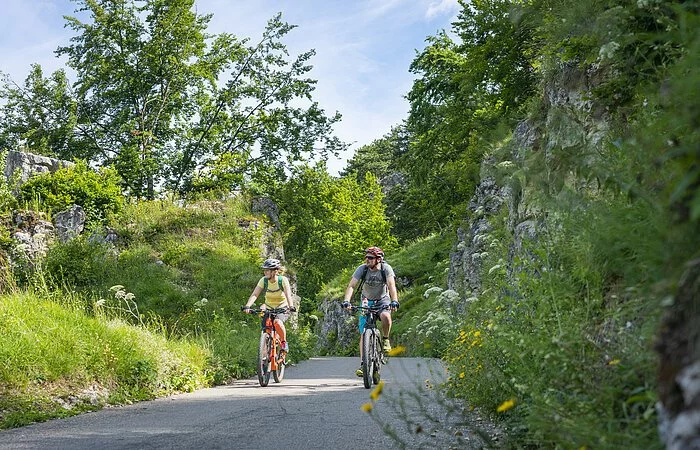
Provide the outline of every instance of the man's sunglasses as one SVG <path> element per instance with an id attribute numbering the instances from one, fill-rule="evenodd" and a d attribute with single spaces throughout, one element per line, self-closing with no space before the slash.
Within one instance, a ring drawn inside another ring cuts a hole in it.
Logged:
<path id="1" fill-rule="evenodd" d="M 376 259 L 375 256 L 366 255 L 365 258 L 366 259 L 372 260 Z"/>

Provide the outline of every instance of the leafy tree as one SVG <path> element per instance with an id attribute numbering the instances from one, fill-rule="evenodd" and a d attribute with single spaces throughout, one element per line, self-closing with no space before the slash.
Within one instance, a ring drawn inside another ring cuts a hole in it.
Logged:
<path id="1" fill-rule="evenodd" d="M 381 138 L 359 148 L 355 152 L 352 158 L 348 160 L 347 165 L 341 173 L 341 176 L 347 176 L 351 174 L 355 174 L 358 180 L 364 180 L 367 173 L 372 173 L 376 178 L 380 180 L 390 175 L 396 171 L 395 162 L 396 155 L 402 153 L 408 144 L 408 136 L 403 125 L 392 127 L 391 131 Z"/>
<path id="2" fill-rule="evenodd" d="M 428 38 L 428 45 L 414 60 L 410 68 L 418 77 L 407 97 L 411 108 L 406 124 L 412 138 L 406 152 L 398 158 L 398 166 L 409 175 L 407 199 L 419 213 L 413 226 L 423 234 L 447 225 L 455 218 L 461 217 L 478 181 L 481 157 L 490 142 L 499 137 L 499 125 L 517 116 L 519 108 L 534 92 L 538 76 L 533 64 L 534 52 L 539 43 L 534 26 L 539 22 L 536 3 L 526 4 L 509 0 L 485 0 L 467 3 L 461 2 L 462 10 L 452 28 L 459 38 L 456 42 L 444 31 Z"/>
<path id="3" fill-rule="evenodd" d="M 368 246 L 377 245 L 390 249 L 396 247 L 396 240 L 390 235 L 390 227 L 384 213 L 381 188 L 373 174 L 368 174 L 361 183 L 355 177 L 331 178 L 322 164 L 314 168 L 306 167 L 281 188 L 278 199 L 281 206 L 280 217 L 284 231 L 285 252 L 290 263 L 299 269 L 299 290 L 301 297 L 312 299 L 324 283 L 341 270 L 359 261 L 358 255 Z"/>
<path id="4" fill-rule="evenodd" d="M 58 158 L 70 158 L 73 154 L 71 149 L 78 146 L 73 131 L 76 124 L 76 102 L 71 92 L 68 80 L 63 70 L 56 71 L 48 78 L 44 78 L 41 65 L 33 64 L 23 86 L 16 85 L 5 75 L 0 90 L 0 97 L 6 101 L 0 108 L 0 148 L 15 149 L 25 145 L 35 153 Z"/>
<path id="5" fill-rule="evenodd" d="M 329 117 L 310 99 L 316 82 L 303 76 L 312 68 L 307 64 L 314 52 L 306 52 L 291 61 L 281 39 L 295 27 L 282 22 L 279 14 L 270 20 L 261 40 L 255 45 L 226 33 L 210 36 L 205 32 L 212 15 L 198 15 L 194 10 L 194 0 L 78 0 L 81 10 L 90 16 L 87 22 L 68 16 L 68 26 L 77 32 L 70 45 L 58 48 L 57 54 L 68 56 L 68 65 L 76 71 L 75 91 L 79 107 L 75 132 L 90 143 L 88 160 L 104 165 L 113 165 L 123 178 L 125 186 L 133 196 L 152 198 L 160 184 L 181 191 L 239 187 L 246 176 L 254 176 L 279 160 L 298 161 L 315 155 L 320 141 L 323 145 L 322 156 L 333 153 L 343 145 L 329 134 L 339 115 Z M 274 176 L 284 177 L 284 170 L 279 169 Z M 311 103 L 306 107 L 297 106 L 304 100 Z"/>

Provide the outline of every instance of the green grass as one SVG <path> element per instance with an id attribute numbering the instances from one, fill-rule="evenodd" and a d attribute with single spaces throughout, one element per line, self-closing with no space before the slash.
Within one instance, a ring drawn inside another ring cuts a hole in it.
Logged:
<path id="1" fill-rule="evenodd" d="M 65 416 L 100 407 L 107 403 L 123 403 L 146 399 L 181 391 L 190 391 L 210 384 L 209 351 L 191 340 L 171 339 L 142 327 L 133 327 L 97 306 L 95 314 L 88 314 L 82 306 L 87 302 L 74 294 L 49 300 L 32 293 L 17 293 L 0 296 L 0 361 L 0 393 L 0 428 L 23 425 L 33 421 Z"/>

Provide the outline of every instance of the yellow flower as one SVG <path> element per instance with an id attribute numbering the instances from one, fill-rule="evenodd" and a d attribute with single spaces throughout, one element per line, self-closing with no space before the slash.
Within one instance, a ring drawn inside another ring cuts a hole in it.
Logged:
<path id="1" fill-rule="evenodd" d="M 610 361 L 609 360 L 608 365 L 616 365 L 620 363 L 620 360 L 619 359 L 615 359 Z"/>
<path id="2" fill-rule="evenodd" d="M 481 332 L 477 330 L 477 331 L 474 332 L 474 337 L 479 337 L 481 334 Z"/>
<path id="3" fill-rule="evenodd" d="M 375 388 L 370 394 L 370 398 L 374 401 L 378 399 L 382 392 L 384 385 L 384 381 L 380 381 Z"/>
<path id="4" fill-rule="evenodd" d="M 460 378 L 464 378 L 465 377 L 465 373 L 463 372 L 462 371 L 459 375 Z"/>
<path id="5" fill-rule="evenodd" d="M 396 347 L 395 347 L 391 350 L 388 352 L 388 356 L 396 356 L 402 354 L 406 352 L 406 350 L 405 346 L 400 345 Z"/>
<path id="6" fill-rule="evenodd" d="M 504 412 L 514 407 L 515 405 L 515 400 L 511 399 L 510 399 L 506 401 L 505 401 L 497 408 L 497 412 Z"/>
<path id="7" fill-rule="evenodd" d="M 372 403 L 366 403 L 361 406 L 361 410 L 367 413 L 369 413 L 372 411 L 373 407 Z"/>

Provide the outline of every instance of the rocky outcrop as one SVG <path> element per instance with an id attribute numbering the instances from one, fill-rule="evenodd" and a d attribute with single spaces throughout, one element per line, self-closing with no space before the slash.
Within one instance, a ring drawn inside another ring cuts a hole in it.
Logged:
<path id="1" fill-rule="evenodd" d="M 663 319 L 656 348 L 660 356 L 658 379 L 659 400 L 657 404 L 657 410 L 659 418 L 659 431 L 662 441 L 668 450 L 700 449 L 700 258 L 690 262 L 680 281 L 676 294 Z"/>
<path id="2" fill-rule="evenodd" d="M 71 162 L 30 153 L 15 151 L 9 151 L 6 157 L 4 174 L 7 180 L 11 180 L 16 172 L 18 175 L 18 183 L 21 184 L 27 181 L 33 175 L 43 173 L 52 173 L 62 168 L 75 165 Z"/>
<path id="3" fill-rule="evenodd" d="M 58 237 L 61 242 L 66 242 L 78 236 L 83 231 L 86 218 L 86 215 L 82 207 L 78 205 L 72 205 L 69 209 L 58 213 L 55 215 L 54 220 L 55 227 Z"/>
<path id="4" fill-rule="evenodd" d="M 319 310 L 323 315 L 323 320 L 320 326 L 320 332 L 317 347 L 323 352 L 330 354 L 345 354 L 357 348 L 359 335 L 358 330 L 358 322 L 356 318 L 341 307 L 340 302 L 336 299 L 326 299 L 319 305 Z"/>
<path id="5" fill-rule="evenodd" d="M 45 218 L 44 214 L 31 211 L 17 211 L 13 217 L 13 224 L 16 230 L 12 233 L 13 245 L 10 254 L 10 263 L 13 268 L 19 265 L 26 265 L 33 268 L 46 254 L 50 245 L 55 241 L 55 228 L 53 224 Z"/>
<path id="6" fill-rule="evenodd" d="M 491 230 L 490 217 L 498 213 L 503 204 L 508 202 L 510 195 L 510 190 L 505 187 L 498 186 L 493 178 L 485 178 L 478 186 L 475 194 L 468 206 L 473 218 L 464 226 L 458 229 L 458 241 L 450 255 L 450 265 L 448 277 L 448 288 L 463 293 L 466 298 L 477 297 L 480 290 L 481 282 L 482 257 L 487 253 L 489 244 L 488 239 L 488 234 Z"/>

